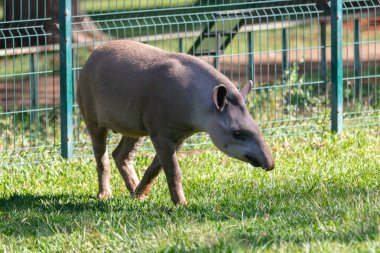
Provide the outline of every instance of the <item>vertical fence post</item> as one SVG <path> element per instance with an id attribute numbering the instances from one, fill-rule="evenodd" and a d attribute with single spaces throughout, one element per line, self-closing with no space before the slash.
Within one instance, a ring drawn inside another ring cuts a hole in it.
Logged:
<path id="1" fill-rule="evenodd" d="M 320 79 L 323 80 L 323 93 L 327 92 L 326 91 L 326 80 L 327 74 L 326 55 L 326 24 L 325 20 L 324 20 L 320 22 L 321 40 L 321 64 L 320 68 L 321 70 L 320 75 Z"/>
<path id="2" fill-rule="evenodd" d="M 34 53 L 31 53 L 29 57 L 30 75 L 30 89 L 31 103 L 30 107 L 32 111 L 30 115 L 31 119 L 30 120 L 33 125 L 36 121 L 38 117 L 37 109 L 39 100 L 38 95 L 38 84 L 36 71 L 37 73 L 38 69 L 36 69 L 36 57 Z"/>
<path id="3" fill-rule="evenodd" d="M 72 45 L 71 22 L 71 0 L 59 0 L 59 14 L 60 46 L 60 98 L 61 120 L 61 154 L 63 158 L 72 158 L 73 154 L 73 96 L 72 73 Z"/>
<path id="4" fill-rule="evenodd" d="M 360 20 L 357 18 L 355 18 L 354 23 L 354 60 L 355 86 L 355 93 L 357 94 L 359 102 L 359 106 L 363 105 L 362 104 L 362 95 L 363 97 L 362 88 L 362 75 L 361 71 L 362 69 L 360 57 Z"/>
<path id="5" fill-rule="evenodd" d="M 216 39 L 216 47 L 215 45 L 216 49 L 214 59 L 214 67 L 218 70 L 220 70 L 219 58 L 220 50 L 220 42 L 221 36 L 218 32 L 217 34 Z"/>
<path id="6" fill-rule="evenodd" d="M 287 34 L 287 28 L 283 28 L 282 31 L 282 75 L 285 76 L 285 71 L 287 71 L 288 67 L 288 60 L 287 53 L 288 49 Z"/>
<path id="7" fill-rule="evenodd" d="M 179 38 L 178 43 L 179 52 L 182 53 L 184 53 L 183 38 Z"/>
<path id="8" fill-rule="evenodd" d="M 338 133 L 342 132 L 343 128 L 343 58 L 342 25 L 343 17 L 342 4 L 342 0 L 331 1 L 331 131 Z"/>
<path id="9" fill-rule="evenodd" d="M 252 79 L 253 84 L 255 84 L 255 71 L 254 66 L 255 68 L 254 57 L 254 33 L 255 32 L 251 31 L 249 32 L 248 33 L 248 67 L 249 69 L 248 74 L 249 72 L 248 77 L 251 81 Z"/>

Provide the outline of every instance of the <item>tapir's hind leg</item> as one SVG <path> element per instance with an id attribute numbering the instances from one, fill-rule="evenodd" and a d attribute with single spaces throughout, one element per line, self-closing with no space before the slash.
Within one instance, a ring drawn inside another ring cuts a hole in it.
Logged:
<path id="1" fill-rule="evenodd" d="M 98 198 L 105 199 L 112 197 L 112 194 L 110 186 L 110 165 L 107 148 L 106 142 L 107 142 L 107 128 L 89 127 L 88 126 L 88 130 L 92 141 L 93 149 L 97 165 L 98 179 L 99 189 Z"/>
<path id="2" fill-rule="evenodd" d="M 115 161 L 117 167 L 124 181 L 127 188 L 130 192 L 132 194 L 137 186 L 139 182 L 138 178 L 135 171 L 133 164 L 133 160 L 136 152 L 138 148 L 143 142 L 145 138 L 132 138 L 123 136 L 117 148 L 113 151 L 112 155 Z"/>

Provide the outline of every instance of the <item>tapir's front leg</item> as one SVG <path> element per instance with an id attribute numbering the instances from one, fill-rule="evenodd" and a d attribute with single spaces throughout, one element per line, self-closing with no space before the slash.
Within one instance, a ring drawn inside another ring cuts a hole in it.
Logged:
<path id="1" fill-rule="evenodd" d="M 134 193 L 134 196 L 138 199 L 142 200 L 148 197 L 153 180 L 157 177 L 161 170 L 161 164 L 157 155 L 156 155 L 153 160 L 151 164 L 147 169 L 144 174 Z"/>
<path id="2" fill-rule="evenodd" d="M 155 155 L 153 160 L 151 164 L 147 169 L 144 174 L 139 184 L 136 188 L 134 195 L 137 199 L 143 200 L 148 197 L 153 181 L 159 174 L 162 168 L 161 164 L 157 155 Z M 182 147 L 183 143 L 183 141 L 182 141 L 177 145 L 176 150 L 177 151 Z"/>
<path id="3" fill-rule="evenodd" d="M 155 148 L 157 155 L 165 173 L 170 193 L 172 201 L 176 204 L 187 204 L 186 199 L 183 192 L 182 185 L 182 177 L 178 162 L 176 155 L 176 146 L 177 146 L 175 142 L 167 138 L 157 137 L 151 137 L 152 142 Z"/>

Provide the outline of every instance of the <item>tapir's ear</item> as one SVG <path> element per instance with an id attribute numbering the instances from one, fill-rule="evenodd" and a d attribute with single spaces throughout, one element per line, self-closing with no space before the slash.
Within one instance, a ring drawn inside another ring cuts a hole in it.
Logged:
<path id="1" fill-rule="evenodd" d="M 241 88 L 240 92 L 246 102 L 246 100 L 248 95 L 252 88 L 253 84 L 251 80 L 250 80 Z"/>
<path id="2" fill-rule="evenodd" d="M 224 107 L 226 106 L 227 100 L 227 89 L 225 85 L 221 84 L 214 88 L 213 95 L 213 101 L 215 105 L 215 106 L 219 111 L 223 111 Z"/>

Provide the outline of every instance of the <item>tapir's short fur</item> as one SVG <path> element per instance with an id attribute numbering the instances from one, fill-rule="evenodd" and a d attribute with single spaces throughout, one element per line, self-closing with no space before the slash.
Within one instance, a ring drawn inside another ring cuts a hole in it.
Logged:
<path id="1" fill-rule="evenodd" d="M 110 164 L 107 152 L 106 141 L 108 129 L 123 135 L 120 143 L 114 151 L 112 155 L 129 191 L 134 196 L 142 200 L 148 196 L 153 179 L 158 175 L 162 166 L 166 175 L 172 201 L 176 204 L 185 204 L 186 200 L 182 188 L 182 178 L 176 155 L 176 152 L 186 138 L 197 132 L 207 132 L 216 146 L 227 155 L 263 168 L 268 171 L 274 168 L 274 161 L 270 150 L 264 140 L 257 125 L 252 118 L 245 105 L 245 100 L 252 86 L 250 81 L 239 91 L 230 80 L 207 63 L 197 58 L 185 54 L 171 53 L 137 42 L 121 40 L 107 43 L 94 51 L 81 71 L 77 90 L 79 107 L 90 135 L 97 164 L 99 191 L 98 198 L 111 198 L 110 179 Z M 139 183 L 133 164 L 133 157 L 144 136 L 150 137 L 156 151 L 156 155 Z"/>

